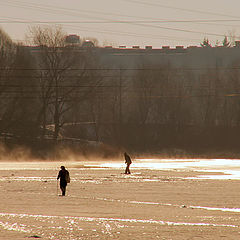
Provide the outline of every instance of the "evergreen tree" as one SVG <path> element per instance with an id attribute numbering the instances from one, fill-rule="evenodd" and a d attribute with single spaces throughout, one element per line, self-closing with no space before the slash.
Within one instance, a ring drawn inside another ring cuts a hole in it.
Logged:
<path id="1" fill-rule="evenodd" d="M 222 46 L 225 47 L 230 47 L 231 45 L 231 44 L 228 40 L 227 36 L 225 36 L 222 42 Z"/>
<path id="2" fill-rule="evenodd" d="M 201 47 L 205 48 L 206 47 L 212 47 L 208 39 L 209 38 L 204 38 L 204 39 L 202 43 L 200 43 Z"/>

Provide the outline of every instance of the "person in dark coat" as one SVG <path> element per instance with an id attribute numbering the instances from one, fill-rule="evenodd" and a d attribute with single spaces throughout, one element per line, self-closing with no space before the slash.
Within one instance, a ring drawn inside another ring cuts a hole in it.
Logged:
<path id="1" fill-rule="evenodd" d="M 125 164 L 128 165 L 126 167 L 125 174 L 130 174 L 130 169 L 129 168 L 132 162 L 130 157 L 125 151 L 124 156 L 125 160 Z"/>
<path id="2" fill-rule="evenodd" d="M 60 177 L 60 188 L 62 192 L 62 196 L 65 196 L 67 183 L 67 179 L 69 178 L 69 173 L 65 168 L 64 166 L 61 166 L 61 169 L 58 174 L 57 181 Z"/>

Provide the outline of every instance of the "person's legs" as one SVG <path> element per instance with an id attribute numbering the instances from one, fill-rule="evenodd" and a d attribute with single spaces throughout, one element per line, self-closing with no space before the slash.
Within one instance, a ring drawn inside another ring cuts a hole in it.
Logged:
<path id="1" fill-rule="evenodd" d="M 62 196 L 65 196 L 66 188 L 66 186 L 62 186 L 64 185 L 60 186 L 60 188 L 62 192 Z"/>
<path id="2" fill-rule="evenodd" d="M 66 187 L 67 186 L 63 187 L 62 196 L 65 196 L 66 191 Z"/>
<path id="3" fill-rule="evenodd" d="M 126 171 L 125 169 L 125 174 L 130 174 L 130 168 L 129 170 L 130 164 L 127 164 Z"/>
<path id="4" fill-rule="evenodd" d="M 129 165 L 127 165 L 125 170 L 125 174 L 128 174 L 129 170 Z"/>

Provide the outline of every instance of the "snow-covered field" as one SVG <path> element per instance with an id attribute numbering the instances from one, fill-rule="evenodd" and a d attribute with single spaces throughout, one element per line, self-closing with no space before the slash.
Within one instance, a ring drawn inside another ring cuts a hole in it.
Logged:
<path id="1" fill-rule="evenodd" d="M 187 239 L 240 239 L 240 200 L 239 182 L 240 174 L 239 160 L 207 160 L 147 159 L 136 159 L 131 166 L 132 175 L 124 175 L 124 161 L 46 162 L 0 162 L 0 190 L 1 194 L 0 209 L 0 239 L 52 239 L 56 240 L 91 239 L 172 239 L 176 240 Z M 60 192 L 56 178 L 60 165 L 65 165 L 71 176 L 71 182 L 67 188 L 67 196 L 63 197 L 59 196 Z"/>

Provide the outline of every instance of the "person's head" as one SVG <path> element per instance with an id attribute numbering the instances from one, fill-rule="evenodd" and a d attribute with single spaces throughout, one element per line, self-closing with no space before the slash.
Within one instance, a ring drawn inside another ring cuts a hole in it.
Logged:
<path id="1" fill-rule="evenodd" d="M 65 167 L 63 166 L 60 167 L 62 168 L 60 169 L 65 170 Z"/>

